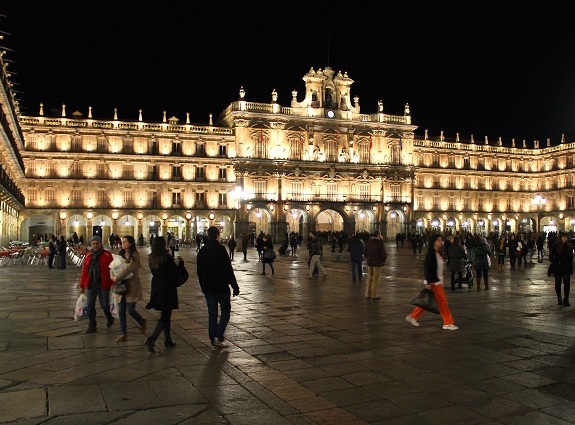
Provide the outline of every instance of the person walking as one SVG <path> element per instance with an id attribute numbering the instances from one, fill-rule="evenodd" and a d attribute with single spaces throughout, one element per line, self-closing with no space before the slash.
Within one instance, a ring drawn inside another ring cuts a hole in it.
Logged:
<path id="1" fill-rule="evenodd" d="M 448 330 L 455 330 L 460 329 L 454 323 L 443 288 L 443 272 L 444 260 L 441 251 L 443 244 L 443 240 L 440 234 L 434 234 L 430 236 L 428 250 L 424 262 L 424 271 L 425 279 L 423 283 L 425 288 L 433 290 L 443 322 L 443 329 Z M 420 307 L 416 306 L 409 315 L 406 316 L 405 320 L 415 326 L 419 326 L 418 320 L 423 314 L 426 311 Z"/>
<path id="2" fill-rule="evenodd" d="M 262 261 L 263 243 L 264 233 L 265 232 L 261 231 L 256 240 L 256 248 L 258 255 L 258 261 Z"/>
<path id="3" fill-rule="evenodd" d="M 225 341 L 225 332 L 230 319 L 231 312 L 230 285 L 233 290 L 233 297 L 239 295 L 240 291 L 230 260 L 225 248 L 218 241 L 220 233 L 217 227 L 212 226 L 208 230 L 208 241 L 202 248 L 198 254 L 197 261 L 197 273 L 201 290 L 205 297 L 208 310 L 208 332 L 212 350 L 228 347 Z M 221 312 L 218 322 L 218 305 Z"/>
<path id="4" fill-rule="evenodd" d="M 100 305 L 104 314 L 107 319 L 107 327 L 111 327 L 114 323 L 114 319 L 110 311 L 109 303 L 110 289 L 112 285 L 109 266 L 113 259 L 112 253 L 104 249 L 101 238 L 97 235 L 92 237 L 90 242 L 91 248 L 84 259 L 80 279 L 80 292 L 87 295 L 87 315 L 89 320 L 89 324 L 86 333 L 95 333 L 97 329 L 95 301 L 98 296 Z"/>
<path id="5" fill-rule="evenodd" d="M 309 267 L 307 278 L 309 279 L 313 278 L 313 271 L 317 264 L 318 273 L 324 280 L 327 276 L 327 273 L 320 260 L 322 248 L 320 240 L 316 231 L 310 231 L 309 234 L 310 241 L 309 242 L 309 252 L 310 256 Z"/>
<path id="6" fill-rule="evenodd" d="M 555 279 L 555 290 L 559 304 L 567 307 L 570 306 L 569 300 L 570 288 L 570 277 L 573 273 L 573 248 L 568 241 L 568 235 L 565 231 L 560 231 L 558 240 L 551 246 L 549 257 L 551 263 L 550 270 Z M 561 288 L 563 283 L 563 299 Z"/>
<path id="7" fill-rule="evenodd" d="M 229 255 L 230 259 L 233 260 L 234 258 L 234 253 L 237 245 L 236 240 L 235 241 L 233 234 L 228 241 Z"/>
<path id="8" fill-rule="evenodd" d="M 171 319 L 172 311 L 179 308 L 178 291 L 178 275 L 186 271 L 182 257 L 178 257 L 178 264 L 168 251 L 167 242 L 164 236 L 157 236 L 154 239 L 148 259 L 148 265 L 152 274 L 150 299 L 145 309 L 152 309 L 159 310 L 161 314 L 152 335 L 145 340 L 145 344 L 149 352 L 155 352 L 154 346 L 157 339 L 162 332 L 164 333 L 164 343 L 165 347 L 173 347 L 177 344 L 172 340 L 171 333 Z"/>
<path id="9" fill-rule="evenodd" d="M 497 256 L 498 265 L 498 269 L 499 271 L 503 271 L 504 267 L 507 247 L 507 243 L 506 239 L 505 234 L 501 234 L 498 241 L 495 244 L 495 252 Z"/>
<path id="10" fill-rule="evenodd" d="M 350 252 L 350 257 L 352 276 L 352 281 L 355 282 L 358 277 L 361 282 L 363 275 L 363 269 L 362 267 L 365 248 L 363 243 L 359 234 L 355 234 L 353 237 L 349 238 L 349 242 L 347 250 Z"/>
<path id="11" fill-rule="evenodd" d="M 263 267 L 262 275 L 266 274 L 265 272 L 266 264 L 269 264 L 272 272 L 272 277 L 275 272 L 273 265 L 275 254 L 273 250 L 273 244 L 270 235 L 263 235 L 262 252 L 262 259 L 261 259 Z"/>
<path id="12" fill-rule="evenodd" d="M 242 233 L 241 236 L 242 252 L 244 257 L 243 260 L 246 261 L 247 261 L 247 252 L 249 244 L 249 236 L 244 233 Z"/>
<path id="13" fill-rule="evenodd" d="M 56 238 L 53 234 L 50 238 L 50 241 L 48 245 L 49 250 L 48 263 L 48 268 L 53 270 L 54 266 L 54 259 L 56 255 L 57 251 L 56 242 Z"/>
<path id="14" fill-rule="evenodd" d="M 168 244 L 171 251 L 172 257 L 176 258 L 175 257 L 175 254 L 177 246 L 177 240 L 175 236 L 174 235 L 170 235 L 169 237 L 168 235 Z"/>
<path id="15" fill-rule="evenodd" d="M 479 235 L 475 235 L 475 240 L 474 247 L 472 253 L 472 258 L 473 266 L 476 271 L 477 279 L 476 288 L 477 286 L 477 291 L 481 291 L 481 278 L 483 275 L 485 290 L 489 290 L 488 279 L 488 274 L 490 266 L 489 259 L 491 255 L 491 251 L 489 246 L 486 242 L 483 236 Z"/>
<path id="16" fill-rule="evenodd" d="M 368 273 L 366 291 L 366 298 L 377 300 L 381 298 L 378 293 L 379 283 L 382 268 L 386 260 L 387 256 L 386 250 L 379 230 L 374 230 L 372 237 L 367 243 L 365 247 L 364 255 L 367 261 Z"/>
<path id="17" fill-rule="evenodd" d="M 291 253 L 292 256 L 295 256 L 296 254 L 298 243 L 297 239 L 297 235 L 294 233 L 292 233 L 289 240 L 290 241 Z"/>
<path id="18" fill-rule="evenodd" d="M 507 245 L 508 245 L 509 258 L 510 262 L 510 269 L 511 271 L 515 271 L 516 260 L 518 255 L 518 242 L 516 239 L 514 234 L 511 234 L 508 241 Z"/>
<path id="19" fill-rule="evenodd" d="M 459 236 L 455 236 L 448 250 L 449 264 L 449 269 L 451 273 L 451 287 L 452 291 L 455 291 L 455 279 L 456 273 L 458 278 L 458 288 L 461 289 L 462 288 L 462 284 L 464 261 L 468 258 L 464 247 L 461 243 Z"/>
<path id="20" fill-rule="evenodd" d="M 543 260 L 544 256 L 544 243 L 543 236 L 540 234 L 539 234 L 536 240 L 536 245 L 538 258 L 538 262 Z"/>
<path id="21" fill-rule="evenodd" d="M 121 238 L 121 249 L 118 254 L 126 260 L 128 266 L 116 276 L 111 270 L 111 279 L 114 285 L 118 282 L 123 283 L 126 287 L 124 294 L 114 294 L 115 297 L 119 298 L 118 303 L 118 312 L 120 324 L 120 335 L 116 337 L 116 342 L 123 342 L 127 341 L 127 313 L 135 320 L 141 333 L 146 333 L 146 320 L 136 311 L 136 302 L 143 298 L 142 292 L 142 288 L 138 272 L 141 267 L 139 254 L 136 248 L 136 240 L 131 236 L 125 236 Z M 131 274 L 133 275 L 129 278 L 125 278 Z"/>

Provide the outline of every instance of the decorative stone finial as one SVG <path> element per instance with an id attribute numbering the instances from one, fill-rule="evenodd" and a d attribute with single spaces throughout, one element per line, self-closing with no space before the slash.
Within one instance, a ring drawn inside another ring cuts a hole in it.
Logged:
<path id="1" fill-rule="evenodd" d="M 44 115 L 43 106 L 44 106 L 43 103 L 40 103 L 40 108 L 39 115 L 42 116 Z"/>
<path id="2" fill-rule="evenodd" d="M 213 116 L 211 112 L 209 115 L 209 125 L 212 126 L 213 126 Z"/>
<path id="3" fill-rule="evenodd" d="M 474 137 L 472 133 L 471 136 L 470 140 L 472 145 L 473 143 L 474 145 Z"/>
<path id="4" fill-rule="evenodd" d="M 163 114 L 163 121 L 161 122 L 166 123 L 167 121 L 166 116 L 166 112 L 164 109 Z"/>
<path id="5" fill-rule="evenodd" d="M 65 108 L 66 108 L 65 104 L 62 104 L 62 117 L 66 117 L 66 112 Z"/>
<path id="6" fill-rule="evenodd" d="M 410 110 L 409 105 L 410 104 L 406 103 L 404 109 L 404 116 L 410 116 Z"/>
<path id="7" fill-rule="evenodd" d="M 272 92 L 272 103 L 277 103 L 278 98 L 278 94 L 275 88 L 274 88 Z"/>
<path id="8" fill-rule="evenodd" d="M 565 143 L 565 137 L 564 133 L 562 133 L 561 142 L 561 144 Z"/>
<path id="9" fill-rule="evenodd" d="M 242 85 L 239 91 L 240 100 L 244 100 L 245 95 L 245 91 L 243 87 Z"/>
<path id="10" fill-rule="evenodd" d="M 186 124 L 189 125 L 190 123 L 190 113 L 188 112 L 186 112 Z"/>
<path id="11" fill-rule="evenodd" d="M 92 108 L 93 107 L 89 106 L 88 117 L 90 119 L 92 119 Z"/>
<path id="12" fill-rule="evenodd" d="M 143 121 L 142 110 L 143 109 L 139 109 L 139 121 L 141 122 Z"/>
<path id="13" fill-rule="evenodd" d="M 117 109 L 118 108 L 114 108 L 114 120 L 118 120 Z"/>

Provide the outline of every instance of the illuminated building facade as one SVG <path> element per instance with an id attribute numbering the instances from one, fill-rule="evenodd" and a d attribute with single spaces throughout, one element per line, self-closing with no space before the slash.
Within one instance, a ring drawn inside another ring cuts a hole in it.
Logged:
<path id="1" fill-rule="evenodd" d="M 61 117 L 45 117 L 41 106 L 39 115 L 19 117 L 26 145 L 22 152 L 27 171 L 21 187 L 26 195 L 26 209 L 18 217 L 24 239 L 34 233 L 91 235 L 96 232 L 106 238 L 110 233 L 148 236 L 172 232 L 182 239 L 190 239 L 213 224 L 221 227 L 224 237 L 253 231 L 270 233 L 276 241 L 293 231 L 305 234 L 310 230 L 332 230 L 350 232 L 379 229 L 390 239 L 398 233 L 429 230 L 482 232 L 536 229 L 573 229 L 575 187 L 573 175 L 575 145 L 562 143 L 558 146 L 505 147 L 500 143 L 451 140 L 415 136 L 408 104 L 401 115 L 386 115 L 380 100 L 375 114 L 360 114 L 359 98 L 351 94 L 352 81 L 346 73 L 311 68 L 304 76 L 305 93 L 301 102 L 295 90 L 289 107 L 279 105 L 277 91 L 271 91 L 271 103 L 247 102 L 244 88 L 217 120 L 206 125 L 180 124 L 176 116 L 155 124 L 143 121 L 142 110 L 138 121 L 120 121 L 115 110 L 113 120 L 94 120 L 90 107 L 86 118 L 79 111 L 68 117 L 63 104 Z"/>
<path id="2" fill-rule="evenodd" d="M 24 145 L 24 139 L 18 121 L 18 102 L 15 98 L 10 80 L 10 73 L 7 69 L 7 64 L 4 60 L 4 51 L 0 49 L 0 184 L 0 245 L 7 247 L 10 241 L 19 240 L 19 216 L 25 206 L 25 197 L 23 192 L 20 188 L 20 183 L 24 177 L 24 163 L 20 151 Z"/>

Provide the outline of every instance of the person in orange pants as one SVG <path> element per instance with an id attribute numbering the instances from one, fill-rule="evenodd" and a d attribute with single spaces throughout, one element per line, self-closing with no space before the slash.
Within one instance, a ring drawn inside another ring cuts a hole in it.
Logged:
<path id="1" fill-rule="evenodd" d="M 444 292 L 443 285 L 443 266 L 444 262 L 441 250 L 443 246 L 443 238 L 438 234 L 433 234 L 430 238 L 428 251 L 425 260 L 424 265 L 425 279 L 424 284 L 425 288 L 431 289 L 434 293 L 443 322 L 443 329 L 450 330 L 457 330 L 458 328 L 455 324 L 447 303 L 447 299 Z M 417 305 L 410 314 L 404 319 L 414 326 L 419 326 L 418 318 L 426 311 Z"/>

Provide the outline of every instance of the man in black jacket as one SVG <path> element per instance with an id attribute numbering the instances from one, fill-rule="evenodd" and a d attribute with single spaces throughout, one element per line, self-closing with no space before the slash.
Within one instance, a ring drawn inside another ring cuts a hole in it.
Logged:
<path id="1" fill-rule="evenodd" d="M 230 292 L 230 285 L 233 289 L 233 296 L 237 296 L 240 292 L 227 250 L 219 241 L 220 232 L 217 227 L 212 226 L 207 231 L 207 241 L 198 253 L 197 262 L 197 272 L 202 292 L 206 299 L 209 317 L 208 327 L 212 350 L 228 347 L 224 340 L 224 334 L 230 318 L 231 309 Z M 218 306 L 221 311 L 221 315 L 218 322 Z"/>

